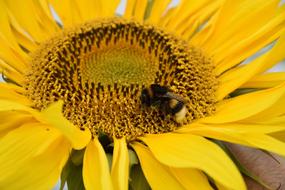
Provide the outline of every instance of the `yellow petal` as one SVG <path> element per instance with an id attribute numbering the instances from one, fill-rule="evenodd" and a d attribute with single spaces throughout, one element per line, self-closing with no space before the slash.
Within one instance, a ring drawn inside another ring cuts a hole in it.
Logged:
<path id="1" fill-rule="evenodd" d="M 181 35 L 186 39 L 188 40 L 189 38 L 191 41 L 192 36 L 195 35 L 195 34 L 199 28 L 200 27 L 213 15 L 215 11 L 217 11 L 221 4 L 221 1 L 212 1 L 208 2 L 207 6 L 202 7 L 198 12 L 186 20 L 188 21 L 186 23 L 185 20 L 181 24 L 178 29 L 176 30 L 181 31 Z"/>
<path id="2" fill-rule="evenodd" d="M 177 12 L 178 8 L 181 3 L 179 3 L 177 8 L 177 6 L 175 7 L 173 7 L 166 11 L 166 12 L 163 16 L 159 21 L 157 24 L 157 26 L 158 26 L 165 29 L 168 33 L 169 30 L 170 32 L 173 31 L 174 28 L 168 27 L 169 25 L 170 19 L 174 17 L 172 16 Z"/>
<path id="3" fill-rule="evenodd" d="M 272 124 L 268 123 L 269 124 L 263 123 L 256 123 L 258 124 L 252 123 L 234 123 L 218 124 L 204 125 L 206 124 L 195 123 L 188 125 L 186 125 L 176 130 L 176 132 L 189 133 L 193 131 L 198 130 L 199 131 L 202 127 L 202 130 L 208 130 L 209 128 L 209 131 L 214 130 L 212 131 L 219 130 L 223 130 L 228 132 L 237 133 L 259 133 L 266 134 L 285 130 L 284 120 L 283 119 L 283 123 Z"/>
<path id="4" fill-rule="evenodd" d="M 143 21 L 144 19 L 146 9 L 148 4 L 148 0 L 137 0 L 136 2 L 136 6 L 134 8 L 134 18 L 138 21 Z"/>
<path id="5" fill-rule="evenodd" d="M 21 46 L 25 48 L 30 52 L 34 51 L 35 49 L 38 45 L 34 39 L 29 35 L 27 33 L 19 24 L 14 16 L 10 15 L 10 20 L 9 20 L 11 27 L 11 29 L 17 41 Z"/>
<path id="6" fill-rule="evenodd" d="M 213 115 L 200 120 L 200 122 L 205 123 L 224 123 L 237 121 L 245 119 L 255 115 L 269 108 L 276 103 L 277 103 L 280 98 L 284 96 L 285 92 L 285 83 L 274 88 L 259 91 L 246 94 L 227 100 L 217 107 L 217 111 Z"/>
<path id="7" fill-rule="evenodd" d="M 238 170 L 228 156 L 215 144 L 199 136 L 188 134 L 165 134 L 159 135 L 149 135 L 145 137 L 141 138 L 148 146 L 153 154 L 160 162 L 172 167 L 179 168 L 196 168 L 201 170 L 205 172 L 217 181 L 224 185 L 224 186 L 239 190 L 246 189 L 244 182 Z"/>
<path id="8" fill-rule="evenodd" d="M 249 142 L 251 146 L 256 147 L 272 152 L 285 156 L 285 143 L 278 140 L 268 135 L 258 134 L 247 134 L 249 135 L 244 135 L 243 138 L 246 138 L 248 142 Z"/>
<path id="9" fill-rule="evenodd" d="M 19 24 L 20 25 L 37 41 L 40 42 L 47 38 L 56 31 L 57 25 L 56 27 L 55 23 L 51 22 L 38 1 L 28 0 L 24 1 L 18 0 L 6 0 L 7 8 L 8 8 L 10 12 L 10 16 L 15 18 Z"/>
<path id="10" fill-rule="evenodd" d="M 44 150 L 58 138 L 60 137 L 60 133 L 58 131 L 43 125 L 36 123 L 28 123 L 12 131 L 3 137 L 0 141 L 0 170 L 6 174 L 0 176 L 0 184 L 2 185 L 1 180 L 8 178 L 13 173 L 18 171 L 25 161 L 36 155 Z"/>
<path id="11" fill-rule="evenodd" d="M 278 1 L 272 1 L 260 0 L 252 1 L 242 0 L 238 1 L 232 0 L 226 0 L 220 10 L 213 26 L 213 30 L 211 35 L 209 39 L 207 39 L 208 43 L 204 47 L 210 52 L 224 43 L 228 40 L 231 41 L 241 39 L 256 30 L 260 27 L 267 23 L 267 22 L 272 16 L 275 12 L 278 5 Z M 242 27 L 247 26 L 246 30 L 244 30 L 237 34 L 236 32 L 240 27 L 244 28 Z M 262 11 L 266 11 L 267 14 L 262 14 Z M 236 38 L 234 35 L 231 34 L 236 34 Z"/>
<path id="12" fill-rule="evenodd" d="M 21 49 L 17 43 L 17 42 L 14 35 L 13 35 L 11 27 L 9 21 L 8 12 L 5 4 L 4 1 L 1 1 L 0 4 L 0 21 L 1 19 L 0 28 L 0 37 L 1 45 L 0 43 L 1 56 L 5 61 L 10 62 L 17 60 L 17 58 L 13 57 L 9 56 L 11 55 L 14 55 L 19 56 L 24 58 L 27 56 L 25 52 Z M 18 63 L 14 63 L 14 65 L 16 64 Z M 22 64 L 24 63 L 19 63 Z"/>
<path id="13" fill-rule="evenodd" d="M 129 164 L 128 149 L 126 144 L 126 140 L 124 138 L 118 139 L 115 138 L 114 141 L 114 146 L 113 157 L 111 175 L 114 189 L 119 190 L 126 190 L 128 189 L 129 169 Z"/>
<path id="14" fill-rule="evenodd" d="M 0 114 L 1 121 L 0 122 L 0 138 L 2 137 L 12 130 L 21 126 L 25 124 L 26 123 L 35 123 L 36 121 L 30 114 L 21 112 L 13 111 L 1 111 Z"/>
<path id="15" fill-rule="evenodd" d="M 276 118 L 285 114 L 285 108 L 284 110 L 285 100 L 285 93 L 283 96 L 276 101 L 273 105 L 261 112 L 251 117 L 245 119 L 243 122 L 263 122 L 269 120 L 273 118 Z M 284 125 L 284 122 L 283 123 Z"/>
<path id="16" fill-rule="evenodd" d="M 48 1 L 54 9 L 59 16 L 61 20 L 63 23 L 64 27 L 71 26 L 77 23 L 78 23 L 82 22 L 82 18 L 81 18 L 79 9 L 76 1 L 68 0 L 59 0 L 61 1 L 55 0 L 48 0 Z M 94 11 L 96 11 L 95 9 Z"/>
<path id="17" fill-rule="evenodd" d="M 13 173 L 0 182 L 0 189 L 9 189 L 13 190 L 18 189 L 25 189 L 29 190 L 38 189 L 43 190 L 48 189 L 52 189 L 58 181 L 61 171 L 65 164 L 68 158 L 71 149 L 70 145 L 66 140 L 61 137 L 55 140 L 40 154 L 34 157 L 32 157 L 19 164 L 17 162 L 22 159 L 21 155 L 15 154 L 15 159 L 17 164 L 13 165 L 9 167 L 9 171 L 13 171 Z M 34 146 L 33 144 L 37 142 L 30 143 L 30 146 Z M 37 134 L 30 134 L 30 136 L 34 136 Z M 24 139 L 16 139 L 20 141 Z M 45 138 L 41 141 L 44 142 Z"/>
<path id="18" fill-rule="evenodd" d="M 26 71 L 27 67 L 27 57 L 22 55 L 21 54 L 21 50 L 19 50 L 15 47 L 11 46 L 11 43 L 6 42 L 4 37 L 0 32 L 0 61 L 1 59 L 3 63 L 0 64 L 0 67 L 3 68 L 3 66 L 1 65 L 7 64 L 10 66 L 11 70 L 13 69 L 19 73 L 22 73 Z M 12 42 L 12 39 L 11 40 Z"/>
<path id="19" fill-rule="evenodd" d="M 86 148 L 84 156 L 83 167 L 83 177 L 84 185 L 87 190 L 92 190 L 96 189 L 101 190 L 111 190 L 112 188 L 112 183 L 109 168 L 108 161 L 105 153 L 103 148 L 97 138 L 94 138 L 88 145 Z"/>
<path id="20" fill-rule="evenodd" d="M 216 68 L 217 73 L 220 74 L 238 64 L 272 42 L 279 38 L 284 31 L 285 7 L 284 5 L 279 8 L 276 14 L 269 20 L 264 22 L 256 31 L 248 32 L 249 36 L 242 38 L 237 38 L 235 42 L 227 42 L 228 46 L 221 47 L 219 52 L 213 52 L 215 55 L 214 61 L 219 65 Z M 245 22 L 251 23 L 255 23 L 255 20 L 260 20 L 258 19 L 254 18 Z M 232 38 L 237 35 L 231 35 L 230 38 Z M 276 4 L 276 1 L 272 1 L 273 4 Z M 227 50 L 227 54 L 223 53 Z M 263 13 L 258 15 L 264 15 Z M 240 28 L 244 28 L 241 25 Z M 248 26 L 252 24 L 247 24 Z"/>
<path id="21" fill-rule="evenodd" d="M 248 64 L 236 69 L 230 70 L 232 71 L 227 72 L 220 77 L 219 78 L 220 83 L 219 86 L 217 93 L 217 99 L 219 100 L 223 98 L 231 92 L 238 88 L 239 87 L 244 83 L 259 73 L 260 73 L 270 68 L 284 59 L 285 57 L 284 51 L 285 47 L 285 32 L 284 35 L 280 38 L 276 44 L 270 51 Z"/>
<path id="22" fill-rule="evenodd" d="M 29 113 L 39 120 L 40 122 L 41 120 L 40 113 L 35 110 L 23 104 L 13 101 L 8 100 L 4 100 L 0 99 L 0 111 L 23 111 Z"/>
<path id="23" fill-rule="evenodd" d="M 48 107 L 48 108 L 41 112 L 38 112 L 38 111 L 24 105 L 14 102 L 4 100 L 0 100 L 0 111 L 8 111 L 15 110 L 24 111 L 29 113 L 40 122 L 50 125 L 57 129 L 68 139 L 69 139 L 74 149 L 81 149 L 85 147 L 89 142 L 91 138 L 91 134 L 89 130 L 90 129 L 81 130 L 77 127 L 75 126 L 62 115 L 62 108 L 63 102 L 61 101 L 54 103 Z"/>
<path id="24" fill-rule="evenodd" d="M 25 80 L 23 74 L 20 74 L 22 73 L 18 71 L 13 67 L 16 66 L 12 64 L 12 66 L 6 62 L 2 60 L 1 59 L 0 57 L 0 71 L 2 75 L 2 77 L 3 77 L 17 84 L 18 85 L 23 85 Z M 18 67 L 17 69 L 19 69 Z"/>
<path id="25" fill-rule="evenodd" d="M 199 12 L 207 3 L 211 3 L 207 0 L 202 0 L 198 1 L 192 0 L 182 0 L 175 9 L 176 9 L 169 21 L 167 26 L 171 26 L 171 27 L 175 28 L 179 25 L 184 21 L 188 19 L 194 14 L 198 11 Z"/>
<path id="26" fill-rule="evenodd" d="M 280 125 L 284 126 L 285 124 L 285 115 L 283 115 L 281 116 L 275 117 L 260 121 L 253 121 L 255 120 L 248 122 L 251 123 L 257 124 L 268 125 Z"/>
<path id="27" fill-rule="evenodd" d="M 120 2 L 120 0 L 100 0 L 100 2 L 102 6 L 102 15 L 101 13 L 100 17 L 113 17 L 115 14 L 115 12 Z"/>
<path id="28" fill-rule="evenodd" d="M 253 147 L 267 150 L 281 155 L 285 155 L 285 143 L 284 143 L 273 138 L 268 135 L 262 133 L 262 131 L 257 131 L 253 132 L 249 130 L 249 132 L 246 132 L 246 129 L 237 130 L 229 127 L 229 129 L 226 127 L 217 127 L 205 126 L 201 126 L 199 127 L 193 127 L 188 129 L 187 132 L 183 130 L 183 134 L 185 133 L 189 133 L 193 134 L 221 140 L 231 142 L 236 144 L 240 144 Z M 274 131 L 269 129 L 267 132 L 269 133 Z M 275 131 L 278 132 L 278 131 L 280 130 Z M 280 131 L 281 132 L 285 130 Z"/>
<path id="29" fill-rule="evenodd" d="M 101 13 L 102 9 L 100 0 L 76 0 L 76 4 L 83 22 L 89 20 L 95 19 L 99 17 Z"/>
<path id="30" fill-rule="evenodd" d="M 127 2 L 126 9 L 124 13 L 124 17 L 128 19 L 133 19 L 133 18 L 138 21 L 143 21 L 144 19 L 146 9 L 149 1 L 147 0 L 127 0 Z"/>
<path id="31" fill-rule="evenodd" d="M 128 19 L 132 18 L 133 14 L 133 10 L 136 4 L 137 0 L 127 0 L 126 6 L 124 14 L 124 17 Z"/>
<path id="32" fill-rule="evenodd" d="M 210 18 L 209 17 L 213 15 L 213 12 L 217 10 L 221 3 L 221 1 L 220 0 L 216 1 L 202 0 L 198 1 L 194 0 L 184 0 L 175 8 L 175 12 L 171 15 L 171 17 L 167 23 L 166 27 L 170 28 L 170 29 L 178 35 L 182 35 L 185 39 L 187 39 L 196 31 L 199 26 L 206 22 L 206 20 Z"/>
<path id="33" fill-rule="evenodd" d="M 0 98 L 6 100 L 14 101 L 24 105 L 31 105 L 31 103 L 25 96 L 20 93 L 22 92 L 17 91 L 16 87 L 15 89 L 14 86 L 16 85 L 12 85 L 4 83 L 0 83 Z"/>
<path id="34" fill-rule="evenodd" d="M 172 0 L 155 0 L 153 3 L 152 9 L 149 17 L 147 21 L 153 24 L 154 24 L 158 23 L 162 16 L 168 5 L 171 1 Z"/>
<path id="35" fill-rule="evenodd" d="M 173 189 L 177 190 L 179 189 L 183 189 L 183 185 L 179 183 L 171 173 L 168 166 L 166 166 L 159 162 L 153 155 L 146 147 L 139 143 L 133 143 L 132 146 L 134 149 L 140 161 L 141 166 L 144 174 L 148 182 L 152 189 L 156 190 L 159 189 Z"/>
<path id="36" fill-rule="evenodd" d="M 79 128 L 75 126 L 63 116 L 62 111 L 62 107 L 63 103 L 64 102 L 60 101 L 58 102 L 53 104 L 48 107 L 48 108 L 41 112 L 41 114 L 44 118 L 48 124 L 50 124 L 54 127 L 61 131 L 66 138 L 69 139 L 74 149 L 81 149 L 85 147 L 89 142 L 91 138 L 91 134 L 89 130 L 89 129 L 80 130 Z"/>
<path id="37" fill-rule="evenodd" d="M 196 169 L 188 168 L 170 168 L 170 170 L 172 173 L 177 179 L 184 187 L 186 189 L 191 190 L 195 189 L 204 190 L 212 190 L 212 188 L 209 183 L 207 178 L 203 172 Z"/>
<path id="38" fill-rule="evenodd" d="M 285 143 L 285 131 L 281 131 L 279 132 L 275 132 L 271 134 L 269 135 L 273 137 L 274 137 L 274 138 L 279 140 Z"/>
<path id="39" fill-rule="evenodd" d="M 254 77 L 248 81 L 246 83 L 242 84 L 241 88 L 271 88 L 285 82 L 285 72 L 274 72 L 272 73 L 267 73 L 260 75 Z"/>

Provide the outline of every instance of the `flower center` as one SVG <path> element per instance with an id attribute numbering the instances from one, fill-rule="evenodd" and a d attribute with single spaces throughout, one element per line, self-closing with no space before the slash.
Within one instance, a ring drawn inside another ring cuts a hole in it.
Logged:
<path id="1" fill-rule="evenodd" d="M 175 121 L 171 114 L 164 112 L 161 107 L 155 106 L 146 107 L 142 105 L 141 95 L 144 88 L 152 84 L 157 84 L 168 87 L 174 93 L 185 99 L 185 105 L 188 110 L 185 117 L 184 123 L 189 123 L 212 113 L 215 108 L 215 99 L 214 94 L 216 87 L 216 79 L 213 73 L 213 64 L 197 49 L 189 45 L 185 42 L 150 25 L 143 25 L 136 22 L 115 18 L 90 22 L 64 31 L 41 45 L 36 52 L 32 54 L 30 71 L 26 74 L 26 81 L 27 96 L 33 101 L 35 107 L 40 110 L 45 108 L 51 103 L 62 99 L 64 103 L 64 116 L 80 128 L 88 127 L 94 136 L 103 133 L 111 137 L 121 137 L 125 136 L 129 141 L 145 134 L 163 133 L 172 131 L 181 125 Z"/>

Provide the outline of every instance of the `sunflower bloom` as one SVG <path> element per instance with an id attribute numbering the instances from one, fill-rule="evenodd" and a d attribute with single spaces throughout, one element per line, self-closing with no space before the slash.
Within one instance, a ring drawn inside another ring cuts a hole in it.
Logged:
<path id="1" fill-rule="evenodd" d="M 0 2 L 0 70 L 5 81 L 0 84 L 0 172 L 0 189 L 52 189 L 60 178 L 71 189 L 136 189 L 140 188 L 163 189 L 227 189 L 242 190 L 246 187 L 239 169 L 217 142 L 229 142 L 265 150 L 285 156 L 285 72 L 269 73 L 265 72 L 285 59 L 285 7 L 277 0 L 258 0 L 254 1 L 242 0 L 208 0 L 194 1 L 182 0 L 175 6 L 170 6 L 171 0 L 127 0 L 123 15 L 115 13 L 121 1 L 81 0 L 40 0 L 5 0 Z M 144 106 L 141 100 L 142 91 L 152 84 L 157 84 L 168 87 L 171 92 L 183 98 L 186 112 L 181 121 L 176 120 L 175 115 L 167 112 L 159 105 Z M 249 58 L 269 44 L 272 48 L 256 58 L 243 64 Z M 56 20 L 52 12 L 56 12 L 61 21 Z"/>

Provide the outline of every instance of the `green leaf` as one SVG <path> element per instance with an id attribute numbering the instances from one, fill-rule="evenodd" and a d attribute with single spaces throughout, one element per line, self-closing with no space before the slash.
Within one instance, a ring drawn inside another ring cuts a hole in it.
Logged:
<path id="1" fill-rule="evenodd" d="M 83 150 L 73 150 L 70 157 L 73 164 L 77 166 L 81 165 L 83 162 L 83 160 L 85 149 L 81 149 Z"/>
<path id="2" fill-rule="evenodd" d="M 79 165 L 74 164 L 74 160 L 72 160 L 72 153 L 68 160 L 61 173 L 61 179 L 60 190 L 63 190 L 66 183 L 68 187 L 68 190 L 82 190 L 86 189 L 84 187 L 82 173 L 82 164 L 78 164 L 78 162 L 75 162 Z M 79 151 L 75 154 L 78 156 L 79 155 Z"/>
<path id="3" fill-rule="evenodd" d="M 134 165 L 139 164 L 139 162 L 136 154 L 133 150 L 129 149 L 128 151 L 129 157 L 130 168 Z"/>
<path id="4" fill-rule="evenodd" d="M 130 173 L 129 183 L 130 189 L 135 190 L 149 190 L 151 189 L 144 175 L 140 165 L 138 164 L 132 166 Z"/>
<path id="5" fill-rule="evenodd" d="M 69 159 L 63 169 L 61 173 L 61 179 L 60 190 L 64 190 L 63 189 L 65 185 L 69 174 L 71 170 L 70 166 L 71 166 L 72 163 L 71 163 L 70 159 Z"/>
<path id="6" fill-rule="evenodd" d="M 82 165 L 77 166 L 73 164 L 71 164 L 70 169 L 70 170 L 69 174 L 67 178 L 67 182 L 68 190 L 85 190 L 83 181 L 82 172 Z"/>

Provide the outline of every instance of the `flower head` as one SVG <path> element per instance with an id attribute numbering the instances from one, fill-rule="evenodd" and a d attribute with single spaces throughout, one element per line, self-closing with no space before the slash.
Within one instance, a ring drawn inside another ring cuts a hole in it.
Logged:
<path id="1" fill-rule="evenodd" d="M 120 1 L 55 1 L 51 0 L 16 2 L 7 0 L 0 3 L 1 32 L 0 57 L 0 67 L 5 83 L 1 83 L 0 100 L 1 104 L 0 141 L 0 169 L 6 174 L 0 178 L 0 187 L 10 189 L 51 189 L 60 177 L 72 189 L 80 185 L 87 189 L 135 189 L 139 187 L 158 189 L 211 189 L 215 187 L 227 189 L 246 189 L 240 172 L 221 144 L 225 141 L 266 150 L 285 156 L 284 132 L 285 128 L 284 112 L 285 88 L 285 72 L 266 73 L 266 71 L 284 59 L 285 35 L 285 7 L 277 1 L 211 1 L 205 0 L 197 2 L 182 1 L 175 7 L 169 7 L 169 1 L 156 0 L 150 1 L 140 1 L 128 0 L 123 15 L 114 14 Z M 270 50 L 244 65 L 244 61 L 269 44 L 273 46 Z M 56 11 L 62 22 L 56 21 L 50 11 Z M 148 93 L 149 103 L 142 101 L 143 91 Z M 149 86 L 159 86 L 159 95 Z"/>

